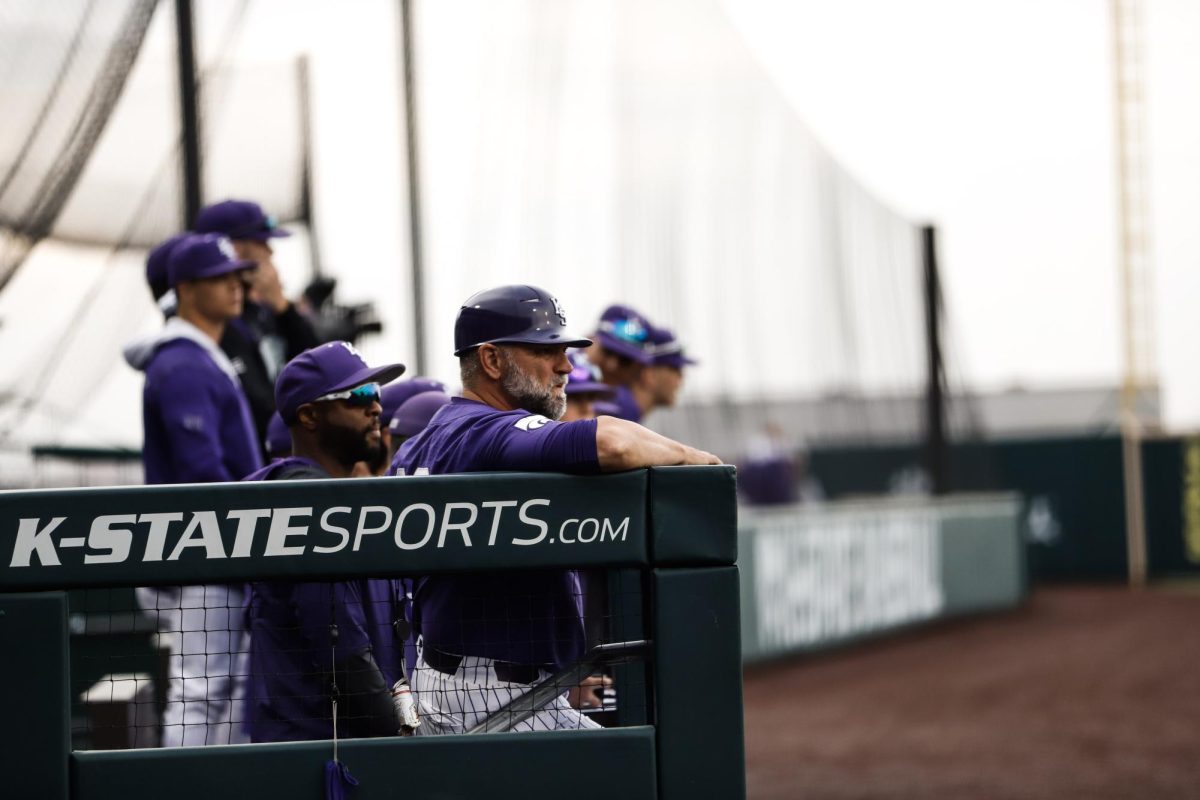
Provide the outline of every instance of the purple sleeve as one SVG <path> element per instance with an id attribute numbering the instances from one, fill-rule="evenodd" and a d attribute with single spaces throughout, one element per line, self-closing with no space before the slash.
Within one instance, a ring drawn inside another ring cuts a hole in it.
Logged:
<path id="1" fill-rule="evenodd" d="M 494 459 L 497 467 L 508 470 L 558 471 L 577 474 L 595 474 L 600 472 L 596 440 L 597 420 L 584 420 L 566 423 L 551 421 L 535 415 L 521 418 L 506 417 L 493 432 Z"/>
<path id="2" fill-rule="evenodd" d="M 243 476 L 231 475 L 225 465 L 220 427 L 221 422 L 212 375 L 205 370 L 176 368 L 170 371 L 160 379 L 158 390 L 163 427 L 172 461 L 173 473 L 179 483 L 233 481 Z M 224 375 L 219 375 L 218 380 L 228 380 Z"/>
<path id="3" fill-rule="evenodd" d="M 323 667 L 329 667 L 331 656 L 331 625 L 337 624 L 336 660 L 343 663 L 351 654 L 370 648 L 363 608 L 364 600 L 355 582 L 337 582 L 329 583 L 307 582 L 295 584 L 292 593 L 292 601 L 301 634 L 309 649 L 309 655 L 313 662 Z"/>

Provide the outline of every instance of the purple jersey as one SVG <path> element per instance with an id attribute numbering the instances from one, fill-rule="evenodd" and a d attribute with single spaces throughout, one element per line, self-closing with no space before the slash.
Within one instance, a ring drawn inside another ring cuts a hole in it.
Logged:
<path id="1" fill-rule="evenodd" d="M 549 570 L 487 574 L 426 576 L 417 580 L 413 598 L 415 623 L 427 646 L 452 654 L 469 655 L 525 664 L 568 665 L 581 657 L 585 643 L 580 582 L 578 572 Z M 562 423 L 522 410 L 502 411 L 470 399 L 454 398 L 438 412 L 424 430 L 403 445 L 392 465 L 392 474 L 445 474 L 490 471 L 543 471 L 595 474 L 599 473 L 595 420 Z"/>
<path id="2" fill-rule="evenodd" d="M 403 643 L 397 635 L 393 624 L 404 615 L 404 587 L 400 580 L 363 579 L 332 582 L 251 582 L 247 616 L 251 639 L 247 726 L 253 742 L 325 739 L 332 737 L 329 670 L 333 661 L 343 662 L 356 653 L 369 649 L 388 686 L 402 676 Z M 276 461 L 246 478 L 252 480 L 330 477 L 316 462 L 298 456 Z M 337 625 L 336 641 L 331 638 L 331 625 Z"/>

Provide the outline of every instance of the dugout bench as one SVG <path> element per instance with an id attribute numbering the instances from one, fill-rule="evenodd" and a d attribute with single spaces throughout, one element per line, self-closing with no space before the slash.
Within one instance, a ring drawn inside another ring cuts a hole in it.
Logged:
<path id="1" fill-rule="evenodd" d="M 639 603 L 643 630 L 624 632 L 649 638 L 648 680 L 642 684 L 644 717 L 625 727 L 600 730 L 344 740 L 338 754 L 360 782 L 351 798 L 614 798 L 741 798 L 745 796 L 735 483 L 732 467 L 670 467 L 591 478 L 510 473 L 428 477 L 0 492 L 0 696 L 8 723 L 0 731 L 6 798 L 107 798 L 324 797 L 323 770 L 332 748 L 326 741 L 158 749 L 72 750 L 67 590 L 276 579 L 310 580 L 535 568 L 611 568 L 640 575 L 640 595 L 613 597 L 611 603 Z"/>

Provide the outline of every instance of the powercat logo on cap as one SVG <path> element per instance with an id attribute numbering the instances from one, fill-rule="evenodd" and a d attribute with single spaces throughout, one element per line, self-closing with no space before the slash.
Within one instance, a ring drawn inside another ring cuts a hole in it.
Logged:
<path id="1" fill-rule="evenodd" d="M 555 311 L 561 325 L 566 327 L 567 323 L 565 312 L 557 298 L 551 296 L 550 299 L 553 304 Z"/>
<path id="2" fill-rule="evenodd" d="M 228 260 L 237 260 L 237 255 L 235 249 L 230 239 L 224 237 L 220 237 L 217 242 L 218 249 Z"/>

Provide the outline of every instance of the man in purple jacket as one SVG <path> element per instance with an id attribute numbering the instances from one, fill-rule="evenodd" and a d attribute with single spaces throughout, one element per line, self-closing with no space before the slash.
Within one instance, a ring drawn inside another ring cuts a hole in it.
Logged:
<path id="1" fill-rule="evenodd" d="M 251 262 L 256 267 L 247 274 L 246 297 L 241 314 L 225 330 L 220 345 L 237 369 L 261 441 L 265 438 L 270 416 L 275 409 L 273 398 L 274 379 L 287 361 L 321 342 L 311 322 L 285 295 L 273 257 L 272 241 L 291 236 L 290 232 L 278 226 L 276 220 L 253 201 L 226 200 L 203 207 L 192 224 L 195 232 L 220 234 L 230 239 L 239 258 Z"/>
<path id="2" fill-rule="evenodd" d="M 566 408 L 565 386 L 572 367 L 566 348 L 588 346 L 591 341 L 568 332 L 565 314 L 556 299 L 540 288 L 517 284 L 477 293 L 462 305 L 455 324 L 455 343 L 464 391 L 435 415 L 426 428 L 403 445 L 393 463 L 393 473 L 410 475 L 512 470 L 594 474 L 667 464 L 718 464 L 717 457 L 668 439 L 634 423 L 612 417 L 564 423 L 558 421 Z M 582 655 L 585 642 L 579 574 L 571 569 L 429 576 L 417 579 L 414 594 L 414 624 L 421 637 L 413 687 L 423 719 L 421 733 L 455 733 L 468 729 L 555 669 L 574 663 Z M 514 729 L 525 730 L 596 727 L 561 696 Z"/>
<path id="3" fill-rule="evenodd" d="M 149 484 L 222 482 L 238 480 L 261 466 L 259 447 L 249 408 L 233 366 L 217 345 L 226 323 L 242 312 L 243 290 L 241 273 L 254 265 L 236 259 L 230 241 L 217 235 L 189 235 L 169 246 L 167 269 L 169 284 L 176 294 L 177 312 L 158 333 L 127 346 L 124 354 L 130 365 L 146 373 L 143 401 L 145 482 Z M 241 659 L 244 649 L 242 610 L 244 595 L 240 585 L 213 585 L 138 589 L 137 596 L 144 610 L 155 617 L 170 651 L 167 702 L 163 720 L 162 745 L 168 746 L 238 742 Z"/>
<path id="4" fill-rule="evenodd" d="M 393 684 L 403 677 L 404 635 L 396 626 L 406 627 L 404 587 L 400 580 L 363 579 L 332 582 L 252 582 L 248 610 L 251 633 L 248 727 L 252 742 L 325 739 L 334 737 L 332 710 L 334 684 L 339 698 L 338 736 L 360 737 L 396 735 L 401 729 L 391 694 Z M 382 447 L 380 387 L 403 373 L 403 364 L 369 368 L 348 342 L 332 342 L 303 352 L 284 367 L 276 383 L 275 398 L 279 413 L 291 432 L 293 456 L 277 461 L 250 476 L 246 480 L 348 478 L 354 473 L 356 464 L 376 460 Z"/>

